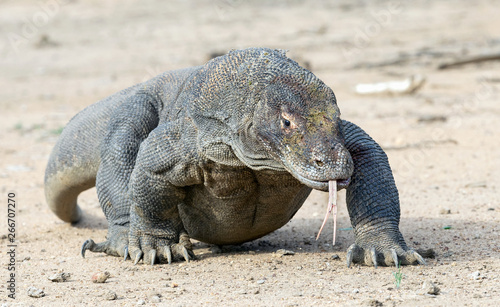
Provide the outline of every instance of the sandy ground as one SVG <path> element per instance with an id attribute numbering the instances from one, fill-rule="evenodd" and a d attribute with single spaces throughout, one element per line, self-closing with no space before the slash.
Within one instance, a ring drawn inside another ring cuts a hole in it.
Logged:
<path id="1" fill-rule="evenodd" d="M 0 125 L 0 188 L 3 202 L 0 223 L 1 280 L 0 303 L 7 306 L 157 305 L 161 306 L 217 305 L 298 306 L 322 305 L 419 306 L 492 306 L 500 301 L 500 176 L 499 140 L 500 136 L 500 62 L 492 61 L 438 70 L 440 64 L 482 54 L 500 53 L 500 1 L 322 1 L 287 1 L 279 4 L 269 1 L 111 1 L 42 1 L 0 1 L 0 99 L 2 118 Z M 133 264 L 114 257 L 89 253 L 85 260 L 78 254 L 81 243 L 88 238 L 104 240 L 107 223 L 100 209 L 93 189 L 83 194 L 79 202 L 85 211 L 83 221 L 73 226 L 60 221 L 49 210 L 44 199 L 43 176 L 47 159 L 60 131 L 71 117 L 86 106 L 119 90 L 152 77 L 162 71 L 202 64 L 213 54 L 251 46 L 264 46 L 290 50 L 289 56 L 306 65 L 335 91 L 343 116 L 363 127 L 387 150 L 400 193 L 402 218 L 400 226 L 408 244 L 416 248 L 433 248 L 438 255 L 425 266 L 403 267 L 400 288 L 395 285 L 396 268 L 346 267 L 346 248 L 353 242 L 344 193 L 340 193 L 337 245 L 331 246 L 332 227 L 328 226 L 319 240 L 314 240 L 324 213 L 327 197 L 324 193 L 313 193 L 296 216 L 283 228 L 261 239 L 235 247 L 224 247 L 221 253 L 212 252 L 207 244 L 194 243 L 197 262 L 153 266 Z M 415 74 L 423 75 L 426 81 L 422 88 L 409 95 L 357 95 L 354 91 L 355 84 L 404 79 Z M 16 192 L 15 243 L 15 300 L 8 297 L 10 282 L 7 213 L 8 194 L 11 190 Z M 425 281 L 432 281 L 441 291 L 436 295 L 422 295 L 420 289 Z M 107 270 L 112 276 L 103 284 L 91 283 L 91 275 Z M 62 270 L 71 275 L 67 282 L 49 282 L 48 277 Z M 30 286 L 44 291 L 45 297 L 35 298 L 26 295 Z M 275 252 L 280 249 L 292 250 L 296 254 L 279 257 Z"/>

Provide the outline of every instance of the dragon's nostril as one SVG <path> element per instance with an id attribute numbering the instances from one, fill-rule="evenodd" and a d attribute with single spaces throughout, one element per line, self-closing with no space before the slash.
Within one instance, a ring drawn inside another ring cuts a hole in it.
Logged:
<path id="1" fill-rule="evenodd" d="M 315 161 L 314 159 L 314 164 L 315 162 L 316 166 L 321 167 L 324 165 L 324 162 L 320 160 L 316 159 Z"/>

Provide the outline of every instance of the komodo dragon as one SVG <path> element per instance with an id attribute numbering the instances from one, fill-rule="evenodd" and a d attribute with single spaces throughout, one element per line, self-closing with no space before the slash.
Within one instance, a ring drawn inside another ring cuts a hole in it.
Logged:
<path id="1" fill-rule="evenodd" d="M 80 192 L 96 185 L 100 204 L 109 224 L 106 242 L 96 243 L 89 238 L 80 249 L 83 257 L 88 250 L 131 259 L 151 264 L 194 259 L 190 238 L 217 245 L 236 244 L 259 238 L 281 227 L 291 219 L 313 189 L 328 191 L 328 181 L 336 180 L 338 189 L 347 188 L 347 207 L 355 235 L 355 243 L 348 248 L 347 264 L 385 265 L 425 263 L 421 255 L 407 246 L 399 229 L 400 210 L 398 193 L 386 155 L 376 142 L 359 127 L 342 119 L 333 91 L 313 74 L 287 57 L 284 51 L 261 48 L 251 48 L 232 52 L 211 60 L 202 66 L 166 72 L 148 81 L 123 90 L 88 107 L 76 115 L 65 128 L 50 156 L 45 176 L 45 192 L 48 205 L 59 218 L 67 222 L 77 222 L 82 215 L 76 201 Z"/>

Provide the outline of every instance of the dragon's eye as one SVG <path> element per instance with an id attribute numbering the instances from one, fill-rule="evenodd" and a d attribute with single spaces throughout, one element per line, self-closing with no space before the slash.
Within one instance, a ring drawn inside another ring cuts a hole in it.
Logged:
<path id="1" fill-rule="evenodd" d="M 297 128 L 295 121 L 296 118 L 293 115 L 285 113 L 282 113 L 281 116 L 281 128 L 284 129 L 288 130 L 292 130 Z"/>

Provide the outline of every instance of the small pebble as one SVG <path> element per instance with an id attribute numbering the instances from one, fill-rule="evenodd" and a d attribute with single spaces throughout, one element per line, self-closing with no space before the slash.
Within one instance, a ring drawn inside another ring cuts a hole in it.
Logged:
<path id="1" fill-rule="evenodd" d="M 424 281 L 421 288 L 421 294 L 438 295 L 440 291 L 440 288 L 435 285 L 432 281 Z"/>
<path id="2" fill-rule="evenodd" d="M 175 288 L 179 286 L 177 285 L 179 284 L 172 282 L 170 285 L 171 288 Z"/>
<path id="3" fill-rule="evenodd" d="M 443 215 L 450 214 L 451 214 L 451 210 L 450 209 L 446 209 L 442 208 L 439 213 Z"/>
<path id="4" fill-rule="evenodd" d="M 117 299 L 117 297 L 116 293 L 112 291 L 107 291 L 109 292 L 105 293 L 103 297 L 107 300 L 109 300 L 109 301 Z"/>
<path id="5" fill-rule="evenodd" d="M 469 275 L 471 279 L 475 280 L 479 280 L 482 279 L 482 278 L 479 271 L 477 271 L 473 272 L 473 273 Z"/>
<path id="6" fill-rule="evenodd" d="M 69 273 L 59 272 L 47 278 L 51 281 L 54 282 L 64 282 L 68 280 L 70 278 L 71 274 Z"/>
<path id="7" fill-rule="evenodd" d="M 160 303 L 161 301 L 160 297 L 156 295 L 152 296 L 150 299 L 151 303 Z"/>
<path id="8" fill-rule="evenodd" d="M 447 121 L 447 117 L 442 115 L 423 115 L 418 118 L 418 122 L 421 123 L 428 123 L 441 122 L 445 122 Z"/>
<path id="9" fill-rule="evenodd" d="M 35 298 L 40 298 L 45 296 L 45 294 L 43 290 L 35 288 L 36 287 L 30 287 L 27 291 L 28 296 Z"/>
<path id="10" fill-rule="evenodd" d="M 375 299 L 371 299 L 366 302 L 367 307 L 368 306 L 372 306 L 377 307 L 383 306 L 383 303 Z"/>
<path id="11" fill-rule="evenodd" d="M 331 259 L 336 260 L 340 260 L 340 259 L 339 255 L 335 254 L 331 256 Z"/>
<path id="12" fill-rule="evenodd" d="M 454 253 L 450 251 L 443 253 L 442 256 L 443 258 L 447 258 L 451 257 Z"/>
<path id="13" fill-rule="evenodd" d="M 465 185 L 466 188 L 486 188 L 487 186 L 487 185 L 486 181 L 480 181 L 476 182 L 473 182 Z"/>
<path id="14" fill-rule="evenodd" d="M 139 299 L 136 304 L 137 305 L 145 305 L 145 303 L 146 303 L 144 299 Z"/>
<path id="15" fill-rule="evenodd" d="M 105 283 L 108 278 L 110 277 L 110 273 L 106 271 L 107 272 L 100 272 L 93 274 L 91 280 L 95 283 Z"/>
<path id="16" fill-rule="evenodd" d="M 261 279 L 262 280 L 258 280 L 257 283 L 257 284 L 261 284 L 265 283 L 265 280 Z"/>
<path id="17" fill-rule="evenodd" d="M 296 253 L 293 251 L 284 249 L 280 249 L 276 251 L 275 254 L 276 255 L 280 257 L 286 255 L 293 255 Z"/>
<path id="18" fill-rule="evenodd" d="M 354 294 L 355 294 L 359 293 L 359 289 L 355 289 L 351 292 Z"/>

